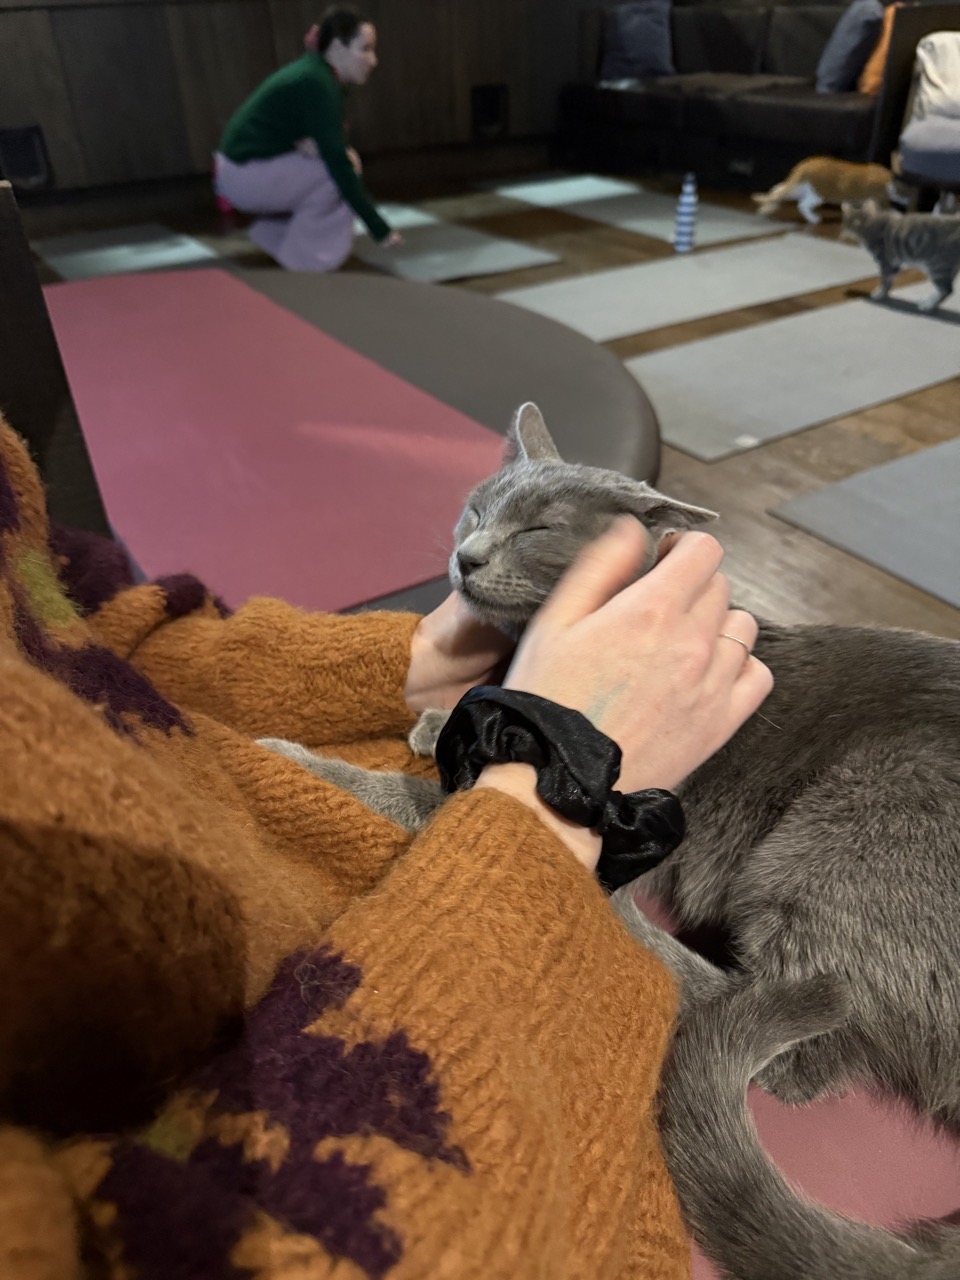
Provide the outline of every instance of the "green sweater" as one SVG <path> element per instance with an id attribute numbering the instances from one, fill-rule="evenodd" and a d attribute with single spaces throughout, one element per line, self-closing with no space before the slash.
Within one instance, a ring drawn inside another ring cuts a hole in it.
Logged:
<path id="1" fill-rule="evenodd" d="M 266 79 L 238 109 L 227 123 L 220 146 L 221 153 L 235 163 L 271 158 L 294 150 L 296 143 L 308 137 L 316 142 L 319 152 L 343 198 L 363 221 L 376 241 L 380 241 L 390 234 L 390 227 L 377 211 L 362 181 L 355 172 L 348 155 L 344 131 L 343 90 L 326 60 L 320 55 L 308 52 L 296 61 L 281 68 Z"/>

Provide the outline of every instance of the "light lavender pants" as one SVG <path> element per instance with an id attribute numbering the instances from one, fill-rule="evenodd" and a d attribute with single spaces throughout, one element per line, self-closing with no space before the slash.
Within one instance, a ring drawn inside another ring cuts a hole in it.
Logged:
<path id="1" fill-rule="evenodd" d="M 295 150 L 273 158 L 236 164 L 218 152 L 214 157 L 215 190 L 239 210 L 262 215 L 251 224 L 248 235 L 257 245 L 287 269 L 324 272 L 337 269 L 350 254 L 354 231 L 354 212 L 344 201 L 326 166 L 318 156 Z"/>

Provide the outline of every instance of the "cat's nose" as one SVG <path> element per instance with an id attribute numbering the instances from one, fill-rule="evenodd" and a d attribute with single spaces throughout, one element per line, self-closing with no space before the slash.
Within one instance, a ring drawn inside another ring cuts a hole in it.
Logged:
<path id="1" fill-rule="evenodd" d="M 461 575 L 466 579 L 471 573 L 485 565 L 487 561 L 463 552 L 458 552 L 457 560 Z"/>

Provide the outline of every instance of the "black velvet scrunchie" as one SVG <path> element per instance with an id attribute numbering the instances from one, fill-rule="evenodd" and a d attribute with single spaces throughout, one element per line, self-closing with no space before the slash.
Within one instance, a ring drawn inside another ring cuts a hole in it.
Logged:
<path id="1" fill-rule="evenodd" d="M 597 831 L 603 840 L 596 875 L 610 892 L 656 866 L 680 844 L 686 828 L 680 803 L 669 790 L 651 789 L 624 794 L 612 789 L 620 773 L 621 748 L 580 713 L 532 694 L 490 686 L 477 686 L 462 697 L 441 732 L 436 747 L 436 763 L 446 792 L 471 789 L 486 764 L 516 762 L 530 764 L 538 771 L 536 790 L 545 803 L 568 820 Z"/>

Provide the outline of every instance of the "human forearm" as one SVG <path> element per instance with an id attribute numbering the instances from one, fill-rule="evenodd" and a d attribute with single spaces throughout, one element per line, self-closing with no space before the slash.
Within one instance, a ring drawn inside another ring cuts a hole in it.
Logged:
<path id="1" fill-rule="evenodd" d="M 593 878 L 525 805 L 488 789 L 453 797 L 375 893 L 357 901 L 332 928 L 327 940 L 334 952 L 363 975 L 361 984 L 342 1011 L 317 1024 L 313 1032 L 385 1042 L 398 1033 L 422 1056 L 437 1110 L 448 1116 L 447 1145 L 461 1148 L 467 1164 L 455 1169 L 441 1159 L 406 1175 L 404 1204 L 428 1204 L 437 1229 L 410 1231 L 413 1249 L 431 1238 L 457 1276 L 608 1277 L 641 1274 L 678 1280 L 689 1273 L 687 1247 L 656 1143 L 652 1104 L 675 1005 L 672 983 L 658 963 L 628 938 Z M 437 1271 L 441 1257 L 407 1257 L 411 1275 Z"/>
<path id="2" fill-rule="evenodd" d="M 343 199 L 365 224 L 374 240 L 378 242 L 389 236 L 391 228 L 377 210 L 361 178 L 350 159 L 349 150 L 340 139 L 333 140 L 322 133 L 314 136 L 322 158 Z"/>
<path id="3" fill-rule="evenodd" d="M 275 600 L 254 598 L 226 620 L 203 610 L 156 627 L 137 647 L 130 658 L 167 698 L 189 710 L 201 711 L 252 736 L 285 737 L 314 746 L 403 733 L 414 721 L 402 695 L 409 664 L 411 637 L 419 619 L 413 614 L 375 612 L 350 616 L 309 613 Z"/>

